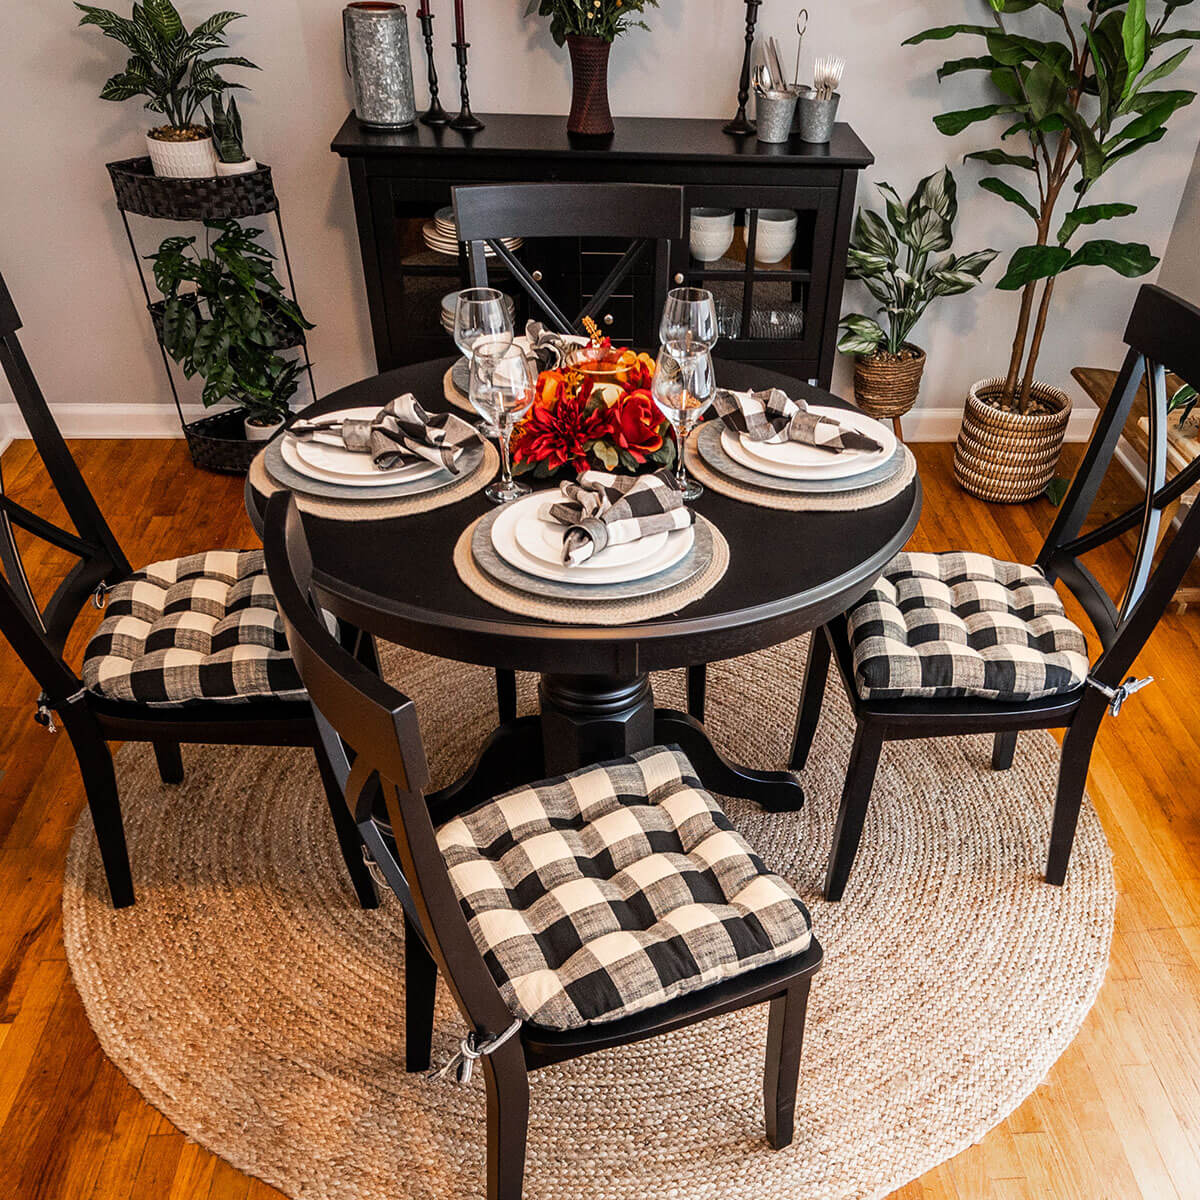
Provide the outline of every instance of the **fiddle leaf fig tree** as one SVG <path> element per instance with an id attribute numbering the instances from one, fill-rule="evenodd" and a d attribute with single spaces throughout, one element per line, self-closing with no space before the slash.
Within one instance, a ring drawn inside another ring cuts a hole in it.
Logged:
<path id="1" fill-rule="evenodd" d="M 1013 253 L 997 288 L 1022 292 L 1018 319 L 1000 407 L 1029 413 L 1034 403 L 1032 387 L 1058 275 L 1078 267 L 1104 266 L 1128 278 L 1148 273 L 1159 261 L 1145 244 L 1088 236 L 1095 226 L 1133 214 L 1137 207 L 1123 202 L 1089 203 L 1089 194 L 1098 180 L 1165 136 L 1167 119 L 1195 98 L 1195 92 L 1161 85 L 1184 62 L 1200 29 L 1168 27 L 1193 0 L 1091 0 L 1074 6 L 1066 0 L 970 0 L 980 22 L 933 27 L 907 39 L 905 45 L 964 36 L 980 40 L 982 53 L 947 61 L 938 71 L 939 80 L 963 72 L 982 72 L 986 103 L 937 116 L 934 123 L 943 134 L 954 136 L 973 126 L 999 118 L 1005 123 L 995 145 L 965 155 L 1005 173 L 983 177 L 979 186 L 1021 210 L 1034 223 L 1034 238 Z"/>

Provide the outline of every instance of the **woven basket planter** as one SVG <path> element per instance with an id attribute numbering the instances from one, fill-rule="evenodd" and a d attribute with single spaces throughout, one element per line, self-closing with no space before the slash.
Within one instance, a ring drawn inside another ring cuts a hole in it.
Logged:
<path id="1" fill-rule="evenodd" d="M 235 176 L 195 178 L 172 178 L 154 175 L 149 156 L 118 161 L 107 164 L 118 206 L 122 211 L 148 217 L 186 221 L 246 217 L 273 211 L 278 207 L 270 168 L 260 164 L 255 171 Z"/>
<path id="2" fill-rule="evenodd" d="M 573 85 L 571 110 L 568 117 L 567 128 L 570 133 L 588 135 L 607 135 L 615 131 L 609 105 L 607 74 L 611 43 L 601 38 L 571 35 L 566 38 L 572 67 Z"/>
<path id="3" fill-rule="evenodd" d="M 1055 474 L 1071 410 L 1071 398 L 1059 388 L 1035 381 L 1033 391 L 1038 400 L 1055 407 L 1055 412 L 1028 414 L 1002 411 L 985 402 L 985 398 L 1001 394 L 1005 380 L 997 377 L 974 383 L 968 395 L 955 453 L 954 466 L 956 480 L 970 494 L 988 501 L 1004 503 L 1026 502 L 1040 495 Z"/>
<path id="4" fill-rule="evenodd" d="M 916 357 L 894 361 L 881 361 L 876 355 L 855 357 L 854 388 L 856 404 L 867 414 L 878 419 L 898 419 L 912 408 L 917 399 L 926 360 L 924 350 L 906 342 L 903 348 L 916 352 Z"/>
<path id="5" fill-rule="evenodd" d="M 246 438 L 244 425 L 245 409 L 236 408 L 196 420 L 185 425 L 184 431 L 192 461 L 196 467 L 227 474 L 246 474 L 255 455 L 261 450 L 264 443 L 251 441 Z"/>

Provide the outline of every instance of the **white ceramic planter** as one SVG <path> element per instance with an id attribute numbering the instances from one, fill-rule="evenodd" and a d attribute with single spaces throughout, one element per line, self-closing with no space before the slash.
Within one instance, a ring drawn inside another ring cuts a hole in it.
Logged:
<path id="1" fill-rule="evenodd" d="M 218 157 L 215 164 L 217 176 L 228 177 L 251 173 L 257 169 L 257 162 L 252 158 L 247 158 L 241 162 L 233 163 L 222 162 Z"/>
<path id="2" fill-rule="evenodd" d="M 211 177 L 217 174 L 216 156 L 211 136 L 207 134 L 202 138 L 191 141 L 174 142 L 157 139 L 147 134 L 146 141 L 154 172 L 157 176 L 179 178 L 196 178 Z"/>
<path id="3" fill-rule="evenodd" d="M 264 442 L 270 440 L 284 425 L 283 418 L 270 425 L 261 425 L 252 423 L 248 418 L 244 422 L 245 436 L 248 441 L 255 442 Z"/>

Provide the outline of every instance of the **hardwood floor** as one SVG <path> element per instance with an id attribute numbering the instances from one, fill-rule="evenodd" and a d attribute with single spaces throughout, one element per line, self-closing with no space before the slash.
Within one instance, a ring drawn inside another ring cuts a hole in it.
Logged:
<path id="1" fill-rule="evenodd" d="M 1112 845 L 1120 897 L 1111 965 L 1103 990 L 1081 1033 L 1034 1095 L 981 1142 L 895 1194 L 903 1198 L 1020 1198 L 1188 1200 L 1200 1194 L 1200 733 L 1196 720 L 1200 654 L 1200 610 L 1168 615 L 1136 667 L 1157 680 L 1102 729 L 1088 786 Z M 280 1193 L 240 1174 L 189 1141 L 142 1099 L 100 1052 L 73 987 L 63 949 L 60 910 L 62 862 L 83 795 L 69 742 L 47 734 L 31 721 L 36 689 L 8 648 L 0 644 L 0 1196 L 7 1200 L 262 1200 Z M 211 547 L 256 544 L 241 506 L 241 481 L 194 471 L 180 441 L 74 442 L 83 471 L 134 564 Z M 975 503 L 957 488 L 950 473 L 952 446 L 916 446 L 927 492 L 914 549 L 969 548 L 1031 562 L 1053 513 L 1045 501 L 1014 508 Z M 9 492 L 49 516 L 50 508 L 28 442 L 17 442 L 2 458 Z M 1106 584 L 1115 585 L 1128 563 L 1127 551 L 1113 546 L 1092 564 Z M 26 559 L 36 586 L 54 578 L 58 554 L 39 545 Z M 88 612 L 71 642 L 75 662 L 98 613 Z M 1117 504 L 1121 487 L 1104 499 Z"/>

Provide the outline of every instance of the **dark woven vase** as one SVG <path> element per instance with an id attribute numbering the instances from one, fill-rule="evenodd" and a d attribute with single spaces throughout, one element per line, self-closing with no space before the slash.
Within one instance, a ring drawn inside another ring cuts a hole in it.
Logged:
<path id="1" fill-rule="evenodd" d="M 614 128 L 608 100 L 607 70 L 611 43 L 601 38 L 568 35 L 567 42 L 572 65 L 573 83 L 572 103 L 567 125 L 568 132 L 587 135 L 600 135 L 611 134 Z"/>

